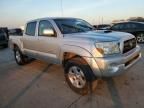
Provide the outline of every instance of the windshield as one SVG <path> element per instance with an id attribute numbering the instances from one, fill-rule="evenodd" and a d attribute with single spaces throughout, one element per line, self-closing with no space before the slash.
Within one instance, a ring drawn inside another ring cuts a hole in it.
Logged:
<path id="1" fill-rule="evenodd" d="M 80 19 L 54 19 L 55 22 L 60 30 L 62 34 L 67 34 L 74 33 L 85 32 L 89 31 L 94 30 L 94 27 L 85 21 Z"/>

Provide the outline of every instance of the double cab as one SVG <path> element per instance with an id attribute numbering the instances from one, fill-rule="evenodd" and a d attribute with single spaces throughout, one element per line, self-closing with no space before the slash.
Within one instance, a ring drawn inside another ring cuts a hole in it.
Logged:
<path id="1" fill-rule="evenodd" d="M 136 38 L 132 35 L 128 33 L 118 32 L 105 30 L 101 31 L 95 30 L 92 25 L 85 21 L 81 19 L 73 18 L 43 18 L 39 19 L 33 20 L 26 23 L 24 32 L 22 36 L 10 36 L 10 40 L 9 43 L 14 52 L 15 59 L 18 65 L 22 65 L 26 63 L 28 57 L 29 57 L 46 61 L 50 63 L 63 65 L 64 69 L 64 74 L 67 82 L 71 89 L 78 93 L 82 95 L 88 94 L 92 89 L 96 87 L 96 83 L 98 78 L 107 77 L 111 77 L 119 75 L 123 73 L 130 67 L 138 61 L 141 56 L 140 51 L 140 47 L 137 45 Z"/>

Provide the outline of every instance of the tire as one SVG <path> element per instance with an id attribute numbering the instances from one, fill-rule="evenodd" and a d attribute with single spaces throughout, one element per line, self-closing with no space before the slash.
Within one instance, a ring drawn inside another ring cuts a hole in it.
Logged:
<path id="1" fill-rule="evenodd" d="M 71 89 L 75 92 L 81 95 L 87 95 L 88 93 L 92 93 L 95 89 L 97 85 L 97 81 L 92 71 L 86 62 L 81 58 L 74 58 L 70 60 L 66 63 L 65 68 L 65 77 L 68 84 Z"/>
<path id="2" fill-rule="evenodd" d="M 18 47 L 17 46 L 14 50 L 14 54 L 15 60 L 18 65 L 23 65 L 27 62 L 26 61 L 25 59 L 26 59 L 24 55 L 22 53 Z"/>
<path id="3" fill-rule="evenodd" d="M 137 41 L 139 43 L 144 43 L 144 33 L 139 33 L 136 35 Z"/>

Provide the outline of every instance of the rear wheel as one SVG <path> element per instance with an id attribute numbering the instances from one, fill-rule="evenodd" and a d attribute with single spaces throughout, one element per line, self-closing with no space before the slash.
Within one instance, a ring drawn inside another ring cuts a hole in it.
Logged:
<path id="1" fill-rule="evenodd" d="M 26 62 L 26 58 L 22 53 L 18 47 L 17 46 L 14 50 L 14 54 L 16 63 L 20 65 L 24 65 Z"/>
<path id="2" fill-rule="evenodd" d="M 144 33 L 138 33 L 136 37 L 137 37 L 137 42 L 140 43 L 144 43 Z"/>
<path id="3" fill-rule="evenodd" d="M 93 73 L 88 65 L 89 64 L 85 64 L 87 63 L 85 62 L 80 58 L 73 58 L 73 59 L 68 61 L 65 66 L 65 77 L 68 84 L 72 90 L 81 95 L 85 95 L 89 93 L 94 91 L 97 85 L 97 81 L 94 76 Z"/>

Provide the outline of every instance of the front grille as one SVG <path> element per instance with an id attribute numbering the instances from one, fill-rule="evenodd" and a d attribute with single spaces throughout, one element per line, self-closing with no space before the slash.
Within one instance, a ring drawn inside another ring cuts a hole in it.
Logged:
<path id="1" fill-rule="evenodd" d="M 134 38 L 129 40 L 124 41 L 123 53 L 127 53 L 128 52 L 136 47 L 136 39 Z"/>

